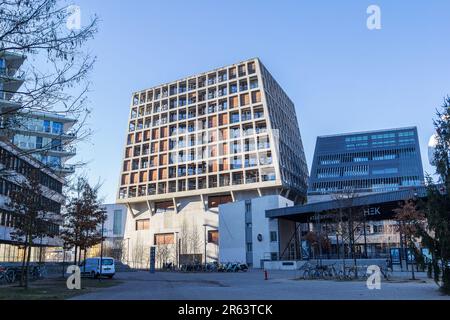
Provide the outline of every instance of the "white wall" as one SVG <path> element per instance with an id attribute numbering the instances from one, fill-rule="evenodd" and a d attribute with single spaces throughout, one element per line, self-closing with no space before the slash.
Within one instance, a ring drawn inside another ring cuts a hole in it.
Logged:
<path id="1" fill-rule="evenodd" d="M 230 262 L 234 261 L 245 262 L 246 260 L 245 235 L 245 200 L 224 204 L 219 206 L 219 262 Z"/>
<path id="2" fill-rule="evenodd" d="M 270 195 L 251 199 L 252 233 L 252 253 L 253 267 L 257 268 L 261 267 L 261 260 L 270 259 L 270 252 L 278 253 L 278 233 L 277 236 L 277 241 L 270 241 L 270 231 L 274 231 L 278 232 L 278 227 L 277 220 L 265 218 L 265 210 L 288 206 L 292 206 L 293 202 L 278 195 Z M 219 207 L 219 260 L 222 262 L 233 261 L 246 262 L 246 243 L 245 234 L 246 230 L 245 215 L 245 200 L 232 203 L 224 204 Z M 258 233 L 262 236 L 261 242 L 258 239 Z"/>

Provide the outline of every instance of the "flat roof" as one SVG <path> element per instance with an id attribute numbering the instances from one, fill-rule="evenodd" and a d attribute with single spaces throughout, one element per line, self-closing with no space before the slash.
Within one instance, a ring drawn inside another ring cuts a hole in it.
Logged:
<path id="1" fill-rule="evenodd" d="M 319 138 L 327 138 L 331 137 L 348 136 L 353 135 L 368 134 L 384 132 L 389 131 L 393 131 L 412 130 L 417 130 L 417 127 L 415 126 L 408 126 L 410 127 L 405 127 L 386 129 L 381 129 L 365 131 L 357 132 L 353 132 L 337 134 L 327 135 L 323 135 L 316 137 Z"/>
<path id="2" fill-rule="evenodd" d="M 261 61 L 259 57 L 254 57 L 252 58 L 251 58 L 234 63 L 211 69 L 209 71 L 205 71 L 194 74 L 171 81 L 152 86 L 144 89 L 138 90 L 133 92 L 133 95 L 143 93 L 149 90 L 152 90 L 157 89 L 161 87 L 173 85 L 179 82 L 191 80 L 201 76 L 206 75 L 206 76 L 210 73 L 216 72 L 235 66 L 253 61 L 259 61 L 260 64 L 262 62 Z"/>
<path id="3" fill-rule="evenodd" d="M 357 196 L 352 199 L 338 201 L 340 200 L 331 200 L 316 202 L 308 204 L 288 207 L 284 207 L 276 209 L 266 210 L 266 218 L 283 218 L 292 219 L 298 216 L 307 216 L 316 213 L 344 208 L 349 206 L 347 201 L 351 201 L 351 207 L 360 207 L 383 203 L 394 202 L 410 199 L 414 197 L 418 197 L 422 198 L 426 196 L 426 187 L 421 186 L 400 190 L 380 193 L 375 193 L 367 195 Z"/>

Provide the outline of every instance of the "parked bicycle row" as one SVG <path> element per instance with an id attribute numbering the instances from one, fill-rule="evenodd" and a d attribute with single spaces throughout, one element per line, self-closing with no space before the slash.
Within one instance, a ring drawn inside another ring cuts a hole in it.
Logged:
<path id="1" fill-rule="evenodd" d="M 195 272 L 240 272 L 238 271 L 246 272 L 249 268 L 246 263 L 232 262 L 222 263 L 214 262 L 210 262 L 205 264 L 199 263 L 183 264 L 178 267 L 172 263 L 167 263 L 163 265 L 162 270 L 167 271 Z"/>
<path id="2" fill-rule="evenodd" d="M 365 280 L 372 275 L 372 271 L 368 271 L 368 266 L 353 266 L 355 265 L 344 266 L 340 265 L 338 268 L 336 264 L 322 265 L 316 264 L 306 263 L 299 269 L 301 273 L 301 278 L 305 280 L 313 280 L 317 279 L 330 280 L 334 279 L 337 280 Z M 381 276 L 388 280 L 389 280 L 391 276 L 392 270 L 386 267 L 380 267 Z"/>
<path id="3" fill-rule="evenodd" d="M 0 266 L 0 285 L 5 284 L 11 284 L 21 280 L 22 273 L 22 267 L 8 267 Z M 29 280 L 36 280 L 44 278 L 46 275 L 46 270 L 45 266 L 32 266 L 29 270 Z"/>

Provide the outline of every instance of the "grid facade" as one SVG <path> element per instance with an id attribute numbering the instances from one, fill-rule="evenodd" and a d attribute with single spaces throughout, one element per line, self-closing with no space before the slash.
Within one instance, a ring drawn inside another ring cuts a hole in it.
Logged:
<path id="1" fill-rule="evenodd" d="M 404 188 L 421 186 L 424 182 L 424 177 L 420 153 L 420 149 L 416 127 L 394 129 L 318 137 L 310 177 L 309 194 L 321 194 L 341 191 L 348 189 L 359 192 L 384 192 L 398 190 Z"/>
<path id="2" fill-rule="evenodd" d="M 128 129 L 118 196 L 118 202 L 135 202 L 147 200 L 169 199 L 175 195 L 196 195 L 226 191 L 278 187 L 291 198 L 303 198 L 306 192 L 307 169 L 294 105 L 258 59 L 251 59 L 243 62 L 134 93 L 132 97 Z"/>

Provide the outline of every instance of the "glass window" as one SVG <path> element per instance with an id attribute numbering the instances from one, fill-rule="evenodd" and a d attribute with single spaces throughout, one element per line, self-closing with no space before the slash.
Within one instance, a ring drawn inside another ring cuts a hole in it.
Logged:
<path id="1" fill-rule="evenodd" d="M 139 219 L 141 220 L 136 220 L 136 230 L 148 230 L 149 228 L 149 219 Z"/>
<path id="2" fill-rule="evenodd" d="M 61 151 L 62 147 L 62 144 L 60 139 L 52 139 L 51 142 L 51 148 L 52 150 L 56 150 Z"/>
<path id="3" fill-rule="evenodd" d="M 61 158 L 59 157 L 52 156 L 48 156 L 48 160 L 47 160 L 49 165 L 54 166 L 60 166 L 61 164 Z"/>
<path id="4" fill-rule="evenodd" d="M 121 235 L 122 231 L 122 210 L 118 209 L 119 210 L 114 210 L 113 223 L 113 234 L 116 235 Z"/>
<path id="5" fill-rule="evenodd" d="M 50 130 L 50 121 L 46 120 L 44 120 L 44 132 L 48 132 L 49 134 Z"/>
<path id="6" fill-rule="evenodd" d="M 219 239 L 218 238 L 219 234 L 217 230 L 209 230 L 208 233 L 208 243 L 211 243 L 218 244 Z"/>
<path id="7" fill-rule="evenodd" d="M 62 134 L 63 132 L 63 124 L 59 122 L 53 122 L 52 125 L 52 132 L 55 134 Z"/>
<path id="8" fill-rule="evenodd" d="M 43 138 L 41 137 L 36 137 L 36 149 L 41 149 L 42 147 L 43 142 Z"/>
<path id="9" fill-rule="evenodd" d="M 162 233 L 160 234 L 155 234 L 154 237 L 154 244 L 157 245 L 164 245 L 173 244 L 175 243 L 174 238 L 174 234 L 172 233 Z"/>
<path id="10" fill-rule="evenodd" d="M 224 203 L 232 202 L 232 198 L 231 195 L 224 195 L 222 196 L 209 196 L 208 199 L 208 206 L 209 208 L 213 208 L 217 207 L 221 204 L 226 204 Z"/>
<path id="11" fill-rule="evenodd" d="M 270 241 L 272 242 L 276 242 L 277 240 L 277 232 L 275 231 L 271 231 L 270 234 Z"/>

